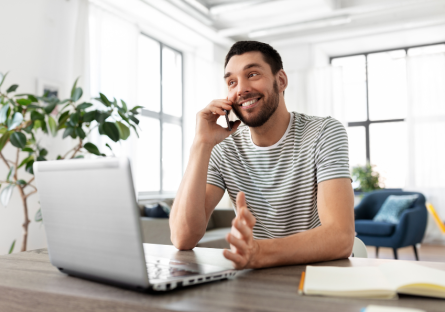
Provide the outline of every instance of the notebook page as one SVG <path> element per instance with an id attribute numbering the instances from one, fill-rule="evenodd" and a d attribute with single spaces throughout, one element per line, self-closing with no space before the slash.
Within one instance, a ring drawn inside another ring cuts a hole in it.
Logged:
<path id="1" fill-rule="evenodd" d="M 306 275 L 304 289 L 304 293 L 311 294 L 326 295 L 349 296 L 367 297 L 380 296 L 393 297 L 395 294 L 395 290 L 388 282 L 383 274 L 378 267 L 324 267 L 306 266 Z"/>
<path id="2" fill-rule="evenodd" d="M 381 265 L 378 267 L 381 271 L 387 278 L 390 284 L 396 289 L 400 288 L 404 286 L 415 284 L 424 284 L 437 285 L 438 291 L 442 287 L 445 295 L 445 271 L 431 268 L 427 267 L 417 264 L 406 262 L 398 261 L 393 262 Z"/>

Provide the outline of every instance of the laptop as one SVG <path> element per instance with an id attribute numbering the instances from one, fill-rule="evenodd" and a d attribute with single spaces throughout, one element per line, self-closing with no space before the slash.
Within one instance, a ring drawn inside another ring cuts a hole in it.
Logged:
<path id="1" fill-rule="evenodd" d="M 188 263 L 168 258 L 164 258 L 149 254 L 149 247 L 144 252 L 140 221 L 140 211 L 137 204 L 129 160 L 125 158 L 85 159 L 35 162 L 33 167 L 39 192 L 42 215 L 47 237 L 48 249 L 51 263 L 62 272 L 74 276 L 135 289 L 161 291 L 167 291 L 175 288 L 234 277 L 237 271 L 215 265 Z"/>

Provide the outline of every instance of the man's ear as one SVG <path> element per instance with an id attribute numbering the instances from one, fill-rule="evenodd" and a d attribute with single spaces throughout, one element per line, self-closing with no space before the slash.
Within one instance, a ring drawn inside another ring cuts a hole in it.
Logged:
<path id="1" fill-rule="evenodd" d="M 277 74 L 277 76 L 279 92 L 284 92 L 288 85 L 288 79 L 286 74 L 284 70 L 282 68 Z"/>

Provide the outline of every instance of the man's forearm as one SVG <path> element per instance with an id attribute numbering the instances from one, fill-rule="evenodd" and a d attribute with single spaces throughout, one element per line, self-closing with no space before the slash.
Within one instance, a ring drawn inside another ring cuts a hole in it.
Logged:
<path id="1" fill-rule="evenodd" d="M 171 239 L 173 244 L 179 249 L 190 249 L 196 246 L 196 243 L 201 239 L 205 232 L 208 217 L 205 211 L 206 183 L 208 166 L 211 153 L 213 146 L 195 141 L 192 146 L 189 160 L 186 171 L 184 175 L 176 196 L 169 220 L 171 231 Z"/>
<path id="2" fill-rule="evenodd" d="M 252 266 L 255 268 L 260 268 L 284 265 L 298 264 L 333 260 L 347 257 L 351 254 L 354 238 L 354 232 L 349 229 L 341 229 L 334 226 L 323 225 L 316 228 L 286 237 L 282 238 L 274 239 L 257 240 L 258 246 L 258 253 L 253 261 Z"/>

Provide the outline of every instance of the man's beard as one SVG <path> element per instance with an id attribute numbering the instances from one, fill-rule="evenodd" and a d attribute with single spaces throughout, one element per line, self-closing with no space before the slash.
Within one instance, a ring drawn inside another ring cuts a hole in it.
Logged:
<path id="1" fill-rule="evenodd" d="M 243 123 L 250 127 L 259 127 L 265 124 L 274 113 L 278 107 L 279 103 L 279 92 L 278 85 L 275 79 L 273 86 L 273 91 L 270 96 L 267 100 L 262 93 L 253 93 L 248 95 L 247 97 L 241 98 L 239 100 L 236 104 L 232 106 L 235 114 Z M 243 110 L 238 103 L 242 101 L 252 98 L 258 97 L 259 95 L 264 101 L 263 105 L 257 115 L 252 118 L 248 119 L 244 118 L 241 111 Z"/>

